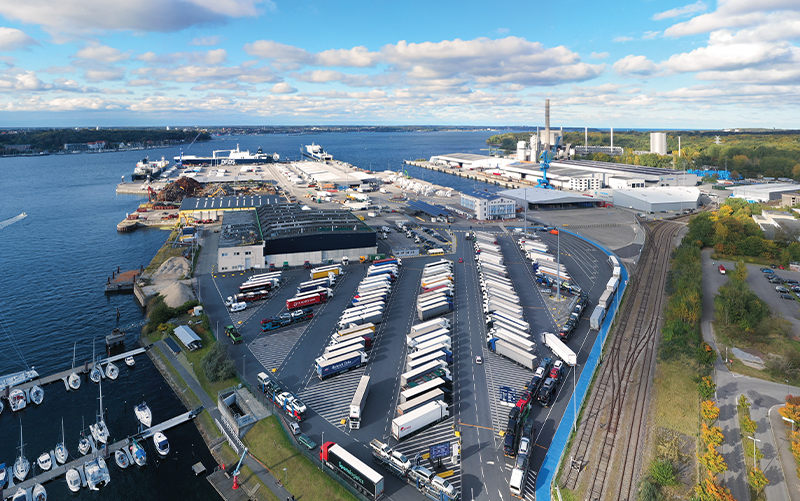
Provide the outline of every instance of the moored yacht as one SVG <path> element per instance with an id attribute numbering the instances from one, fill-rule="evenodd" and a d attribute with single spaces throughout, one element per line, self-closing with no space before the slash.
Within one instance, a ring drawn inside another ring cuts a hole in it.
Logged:
<path id="1" fill-rule="evenodd" d="M 159 455 L 163 456 L 167 456 L 169 453 L 169 444 L 167 438 L 161 431 L 157 431 L 153 437 L 154 444 L 157 451 Z"/>
<path id="2" fill-rule="evenodd" d="M 152 416 L 151 411 L 145 402 L 142 403 L 134 407 L 134 411 L 137 418 L 144 426 L 150 428 L 152 420 Z"/>
<path id="3" fill-rule="evenodd" d="M 20 453 L 19 457 L 15 461 L 13 467 L 13 471 L 14 477 L 21 482 L 26 478 L 29 472 L 30 468 L 30 463 L 24 455 L 24 446 L 22 432 L 22 426 L 20 423 Z"/>
<path id="4" fill-rule="evenodd" d="M 46 501 L 47 497 L 47 494 L 44 486 L 37 482 L 33 487 L 32 494 L 33 501 Z"/>
<path id="5" fill-rule="evenodd" d="M 119 374 L 119 370 L 117 366 L 112 362 L 109 362 L 106 367 L 106 374 L 108 378 L 112 380 L 116 380 Z"/>
<path id="6" fill-rule="evenodd" d="M 51 469 L 52 465 L 52 460 L 48 452 L 43 452 L 37 459 L 37 463 L 39 467 L 42 471 L 47 471 Z"/>
<path id="7" fill-rule="evenodd" d="M 63 422 L 63 417 L 62 420 L 62 437 L 61 441 L 56 446 L 54 452 L 55 457 L 58 464 L 63 464 L 67 462 L 68 456 L 68 452 L 65 445 L 65 440 Z"/>
<path id="8" fill-rule="evenodd" d="M 66 480 L 69 488 L 71 492 L 76 492 L 80 491 L 81 487 L 81 481 L 80 474 L 76 468 L 70 468 L 66 473 Z"/>
<path id="9" fill-rule="evenodd" d="M 97 444 L 106 444 L 109 438 L 110 434 L 103 417 L 102 390 L 102 384 L 100 384 L 100 394 L 99 399 L 100 403 L 100 407 L 96 423 L 90 425 L 89 429 L 94 439 Z"/>

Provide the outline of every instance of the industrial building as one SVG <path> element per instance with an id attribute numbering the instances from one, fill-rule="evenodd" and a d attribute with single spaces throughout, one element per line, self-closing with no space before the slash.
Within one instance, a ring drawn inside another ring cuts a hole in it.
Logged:
<path id="1" fill-rule="evenodd" d="M 637 211 L 651 214 L 667 212 L 678 212 L 697 209 L 701 193 L 697 187 L 659 187 L 639 189 L 629 189 L 599 190 L 593 193 L 596 198 L 605 200 L 618 207 L 627 208 Z"/>
<path id="2" fill-rule="evenodd" d="M 617 189 L 675 186 L 695 186 L 700 178 L 695 174 L 669 169 L 587 160 L 553 160 L 546 175 L 551 185 L 558 189 L 585 191 L 609 187 Z M 537 182 L 543 177 L 539 164 L 525 163 L 513 163 L 502 168 L 503 172 L 511 178 Z"/>
<path id="3" fill-rule="evenodd" d="M 314 264 L 340 262 L 344 256 L 353 259 L 377 252 L 377 236 L 374 230 L 350 212 L 343 210 L 303 209 L 300 205 L 283 203 L 265 205 L 245 213 L 225 214 L 223 218 L 222 229 L 218 251 L 218 271 L 226 271 L 253 268 L 260 268 L 302 265 L 307 262 Z"/>
<path id="4" fill-rule="evenodd" d="M 742 185 L 734 187 L 728 190 L 733 193 L 730 197 L 735 198 L 741 198 L 752 203 L 764 203 L 773 200 L 781 200 L 783 193 L 790 193 L 798 190 L 798 185 L 793 183 L 771 183 L 767 184 L 758 184 Z"/>
<path id="5" fill-rule="evenodd" d="M 380 185 L 381 181 L 373 173 L 363 172 L 346 163 L 335 161 L 322 162 L 310 161 L 302 161 L 300 162 L 292 162 L 287 167 L 296 173 L 307 185 L 313 182 L 321 187 L 326 185 L 342 190 L 346 188 L 359 188 L 371 190 Z"/>
<path id="6" fill-rule="evenodd" d="M 495 157 L 483 155 L 463 153 L 454 153 L 450 154 L 438 155 L 430 157 L 429 162 L 435 165 L 440 165 L 468 170 L 475 170 L 496 169 L 514 163 L 515 159 Z"/>
<path id="7" fill-rule="evenodd" d="M 793 207 L 791 206 L 800 205 L 800 192 L 793 191 L 788 193 L 782 193 L 781 197 L 782 201 L 782 206 Z"/>
<path id="8" fill-rule="evenodd" d="M 527 210 L 538 210 L 561 209 L 592 207 L 604 204 L 604 200 L 561 191 L 534 187 L 529 187 L 502 191 L 498 194 L 513 200 L 516 204 L 524 209 L 527 205 Z"/>
<path id="9" fill-rule="evenodd" d="M 481 220 L 498 220 L 514 218 L 516 214 L 516 202 L 514 199 L 490 192 L 473 191 L 473 192 L 461 194 L 460 205 L 470 213 L 474 219 Z"/>

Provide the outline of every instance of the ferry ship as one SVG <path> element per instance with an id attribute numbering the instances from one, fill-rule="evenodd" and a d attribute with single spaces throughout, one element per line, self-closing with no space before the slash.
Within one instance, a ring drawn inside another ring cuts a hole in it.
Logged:
<path id="1" fill-rule="evenodd" d="M 323 149 L 321 145 L 317 145 L 313 143 L 305 146 L 306 151 L 305 156 L 319 161 L 328 161 L 333 160 L 333 156 L 328 153 Z"/>
<path id="2" fill-rule="evenodd" d="M 211 157 L 201 157 L 193 155 L 181 155 L 174 158 L 176 164 L 184 166 L 223 166 L 246 165 L 261 165 L 279 161 L 280 157 L 277 153 L 271 154 L 265 154 L 260 147 L 253 155 L 248 151 L 240 151 L 238 143 L 236 149 L 224 150 L 214 150 Z"/>
<path id="3" fill-rule="evenodd" d="M 131 177 L 133 181 L 139 180 L 152 179 L 159 177 L 162 172 L 166 169 L 169 164 L 169 161 L 165 160 L 163 155 L 160 161 L 149 161 L 149 157 L 147 157 L 138 162 Z"/>

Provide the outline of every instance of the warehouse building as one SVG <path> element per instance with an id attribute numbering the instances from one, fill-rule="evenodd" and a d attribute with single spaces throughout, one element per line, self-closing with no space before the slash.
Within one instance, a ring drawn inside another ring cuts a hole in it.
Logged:
<path id="1" fill-rule="evenodd" d="M 604 200 L 582 195 L 568 193 L 563 191 L 533 187 L 501 191 L 499 194 L 513 200 L 517 206 L 531 210 L 541 210 L 564 209 L 584 208 L 600 206 L 605 204 Z"/>
<path id="2" fill-rule="evenodd" d="M 617 206 L 651 214 L 666 212 L 679 212 L 696 209 L 699 205 L 699 201 L 701 193 L 697 187 L 659 187 L 657 188 L 633 189 L 601 190 L 594 193 L 595 197 L 605 199 Z"/>
<path id="3" fill-rule="evenodd" d="M 280 203 L 264 205 L 253 210 L 224 214 L 218 252 L 217 270 L 222 271 L 302 265 L 307 262 L 314 264 L 341 262 L 342 258 L 356 259 L 362 255 L 375 254 L 377 250 L 377 236 L 375 231 L 348 211 L 303 208 L 297 204 Z"/>
<path id="4" fill-rule="evenodd" d="M 766 184 L 760 184 L 742 185 L 734 187 L 729 190 L 733 193 L 730 197 L 735 198 L 741 198 L 752 203 L 764 203 L 773 200 L 781 200 L 783 193 L 790 193 L 798 190 L 798 185 L 793 183 L 770 183 Z"/>
<path id="5" fill-rule="evenodd" d="M 489 169 L 500 168 L 506 165 L 514 163 L 514 159 L 466 153 L 451 153 L 453 154 L 438 155 L 430 157 L 429 162 L 435 165 L 441 165 L 468 170 Z"/>
<path id="6" fill-rule="evenodd" d="M 301 162 L 291 162 L 290 167 L 306 184 L 315 183 L 321 187 L 326 186 L 335 187 L 340 190 L 351 188 L 373 189 L 382 183 L 373 173 L 361 171 L 348 164 L 336 161 L 325 162 L 303 161 Z"/>
<path id="7" fill-rule="evenodd" d="M 208 220 L 215 221 L 219 219 L 223 213 L 242 211 L 250 211 L 264 205 L 279 203 L 279 197 L 274 195 L 259 195 L 255 196 L 230 196 L 220 197 L 186 198 L 182 201 L 180 208 L 180 219 L 183 224 L 190 224 L 200 220 Z"/>

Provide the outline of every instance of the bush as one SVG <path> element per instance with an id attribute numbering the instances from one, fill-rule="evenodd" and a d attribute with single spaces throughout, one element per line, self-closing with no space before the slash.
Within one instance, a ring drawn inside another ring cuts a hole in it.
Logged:
<path id="1" fill-rule="evenodd" d="M 713 364 L 717 357 L 717 354 L 709 344 L 704 341 L 697 350 L 697 359 L 701 365 L 713 365 Z"/>
<path id="2" fill-rule="evenodd" d="M 236 372 L 235 363 L 227 356 L 227 347 L 225 343 L 215 342 L 201 361 L 202 368 L 207 379 L 211 382 L 219 381 L 231 378 L 235 376 Z"/>
<path id="3" fill-rule="evenodd" d="M 676 472 L 674 466 L 669 461 L 661 460 L 655 460 L 650 464 L 649 471 L 649 476 L 652 481 L 653 482 L 660 486 L 669 486 L 677 484 Z"/>
<path id="4" fill-rule="evenodd" d="M 637 499 L 640 501 L 661 501 L 663 498 L 658 484 L 648 477 L 647 477 L 642 480 L 639 487 L 639 491 Z"/>

